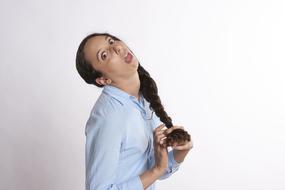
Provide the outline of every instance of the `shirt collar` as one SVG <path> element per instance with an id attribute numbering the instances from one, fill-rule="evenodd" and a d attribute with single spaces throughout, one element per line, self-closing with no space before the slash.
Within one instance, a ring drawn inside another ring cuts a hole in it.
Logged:
<path id="1" fill-rule="evenodd" d="M 131 95 L 119 88 L 111 85 L 105 85 L 103 89 L 103 93 L 106 93 L 116 99 L 122 104 L 124 104 L 128 101 L 130 100 L 137 101 L 139 103 L 142 103 L 144 104 L 144 99 L 141 93 L 140 94 L 140 100 L 139 102 L 138 101 L 136 97 L 132 95 Z"/>

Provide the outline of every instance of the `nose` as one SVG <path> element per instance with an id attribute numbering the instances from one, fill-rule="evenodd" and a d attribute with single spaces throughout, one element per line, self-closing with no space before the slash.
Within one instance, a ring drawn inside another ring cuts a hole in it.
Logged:
<path id="1" fill-rule="evenodd" d="M 122 53 L 122 49 L 121 45 L 117 44 L 113 46 L 113 50 L 117 53 L 116 54 L 120 55 Z"/>

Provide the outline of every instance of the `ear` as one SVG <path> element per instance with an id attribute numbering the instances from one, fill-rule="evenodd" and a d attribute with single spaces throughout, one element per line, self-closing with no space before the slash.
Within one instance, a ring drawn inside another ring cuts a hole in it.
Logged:
<path id="1" fill-rule="evenodd" d="M 95 81 L 97 81 L 95 82 L 101 85 L 107 85 L 111 83 L 112 82 L 111 79 L 107 79 L 103 77 L 99 77 L 98 79 L 97 77 Z"/>

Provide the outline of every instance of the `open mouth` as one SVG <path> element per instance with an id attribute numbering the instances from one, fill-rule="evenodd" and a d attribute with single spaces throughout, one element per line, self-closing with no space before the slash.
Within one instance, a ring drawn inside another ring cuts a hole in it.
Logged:
<path id="1" fill-rule="evenodd" d="M 129 52 L 128 52 L 125 58 L 125 62 L 129 64 L 130 63 L 131 63 L 133 57 L 131 53 Z"/>

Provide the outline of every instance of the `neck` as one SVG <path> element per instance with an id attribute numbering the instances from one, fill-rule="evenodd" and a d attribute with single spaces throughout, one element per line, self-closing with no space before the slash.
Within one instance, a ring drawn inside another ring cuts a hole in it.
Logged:
<path id="1" fill-rule="evenodd" d="M 124 91 L 129 94 L 135 96 L 139 101 L 140 96 L 139 92 L 140 86 L 140 82 L 138 73 L 137 71 L 134 75 L 126 80 L 127 79 L 123 79 L 116 81 L 118 82 L 112 82 L 110 85 L 114 86 Z"/>

